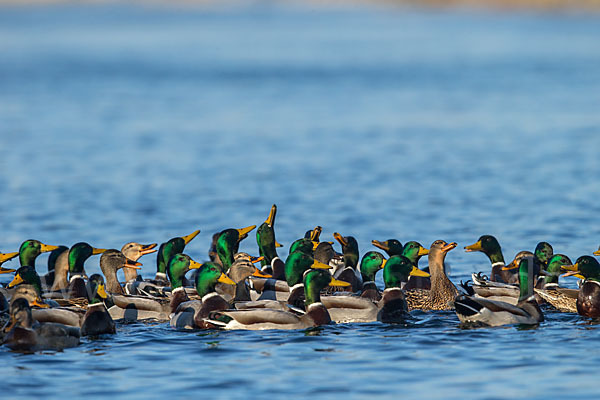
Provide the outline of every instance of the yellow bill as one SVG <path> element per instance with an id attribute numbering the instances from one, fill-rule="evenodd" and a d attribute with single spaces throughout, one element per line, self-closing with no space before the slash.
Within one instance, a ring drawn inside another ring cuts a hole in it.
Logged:
<path id="1" fill-rule="evenodd" d="M 59 246 L 56 246 L 44 244 L 42 242 L 40 249 L 41 253 L 48 252 L 55 250 L 59 248 Z"/>
<path id="2" fill-rule="evenodd" d="M 351 283 L 339 280 L 332 278 L 330 284 L 329 282 L 329 286 L 343 287 L 347 287 L 351 286 Z"/>
<path id="3" fill-rule="evenodd" d="M 268 218 L 265 221 L 265 223 L 271 227 L 273 227 L 274 222 L 276 214 L 277 208 L 275 204 L 273 204 L 270 211 Z"/>
<path id="4" fill-rule="evenodd" d="M 106 299 L 108 296 L 106 292 L 104 284 L 99 284 L 97 288 L 97 293 L 101 298 Z"/>
<path id="5" fill-rule="evenodd" d="M 340 234 L 337 232 L 336 231 L 333 235 L 336 240 L 343 246 L 347 246 L 348 244 L 348 243 L 344 237 Z"/>
<path id="6" fill-rule="evenodd" d="M 15 286 L 24 282 L 24 281 L 20 275 L 18 274 L 16 274 L 12 281 L 8 284 L 8 288 L 14 287 Z"/>
<path id="7" fill-rule="evenodd" d="M 387 259 L 384 259 L 380 267 L 380 269 L 381 269 L 385 268 L 386 262 L 387 264 Z"/>
<path id="8" fill-rule="evenodd" d="M 189 267 L 187 268 L 192 269 L 198 269 L 203 265 L 191 259 L 190 260 Z"/>
<path id="9" fill-rule="evenodd" d="M 0 264 L 1 264 L 9 260 L 10 260 L 19 255 L 19 252 L 13 252 L 9 253 L 0 253 Z"/>
<path id="10" fill-rule="evenodd" d="M 322 227 L 320 226 L 316 226 L 312 231 L 310 235 L 310 240 L 314 242 L 319 242 L 320 236 L 320 235 L 322 232 Z"/>
<path id="11" fill-rule="evenodd" d="M 232 285 L 236 285 L 236 283 L 226 275 L 223 273 L 222 272 L 219 278 L 218 277 L 218 282 L 219 282 Z"/>
<path id="12" fill-rule="evenodd" d="M 252 275 L 252 276 L 264 278 L 272 278 L 272 275 L 266 274 L 259 270 L 260 269 L 255 268 L 255 270 Z"/>
<path id="13" fill-rule="evenodd" d="M 283 247 L 283 245 L 276 241 L 275 243 L 275 247 Z"/>
<path id="14" fill-rule="evenodd" d="M 442 251 L 447 252 L 457 247 L 457 243 L 456 242 L 452 242 L 447 244 L 445 245 L 447 246 L 442 247 Z"/>
<path id="15" fill-rule="evenodd" d="M 237 229 L 239 236 L 240 240 L 241 240 L 246 237 L 249 232 L 256 228 L 256 225 L 252 225 L 245 228 Z"/>
<path id="16" fill-rule="evenodd" d="M 386 245 L 385 242 L 381 242 L 377 240 L 372 240 L 371 242 L 374 246 L 383 250 L 387 252 L 388 250 L 389 252 L 389 246 Z"/>
<path id="17" fill-rule="evenodd" d="M 430 254 L 429 253 L 429 249 L 427 249 L 421 246 L 419 249 L 418 254 L 418 256 L 422 256 Z M 455 246 L 452 248 L 456 247 L 456 243 Z"/>
<path id="18" fill-rule="evenodd" d="M 0 266 L 0 274 L 15 272 L 17 270 L 13 269 L 5 268 Z"/>
<path id="19" fill-rule="evenodd" d="M 261 262 L 264 258 L 264 256 L 254 257 L 251 256 L 250 259 L 252 263 L 256 263 Z"/>
<path id="20" fill-rule="evenodd" d="M 93 248 L 92 253 L 92 255 L 95 255 L 104 253 L 107 249 L 95 248 Z"/>
<path id="21" fill-rule="evenodd" d="M 468 252 L 478 251 L 482 251 L 483 249 L 481 241 L 477 241 L 476 243 L 467 246 L 466 245 L 464 249 Z"/>
<path id="22" fill-rule="evenodd" d="M 186 245 L 197 236 L 200 232 L 200 230 L 197 230 L 185 236 L 182 236 L 182 238 L 184 241 L 184 242 Z"/>
<path id="23" fill-rule="evenodd" d="M 30 307 L 37 306 L 35 307 L 44 308 L 50 308 L 50 306 L 49 305 L 39 301 L 38 300 L 37 298 L 30 303 Z"/>
<path id="24" fill-rule="evenodd" d="M 430 274 L 417 268 L 414 265 L 409 275 L 413 276 L 422 277 L 430 277 Z"/>
<path id="25" fill-rule="evenodd" d="M 311 267 L 311 268 L 316 269 L 332 269 L 332 267 L 328 265 L 323 263 L 316 260 L 315 259 Z"/>

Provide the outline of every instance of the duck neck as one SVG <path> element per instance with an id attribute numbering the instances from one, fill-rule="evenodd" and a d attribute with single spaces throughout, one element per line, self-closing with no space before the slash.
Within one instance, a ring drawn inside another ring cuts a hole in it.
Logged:
<path id="1" fill-rule="evenodd" d="M 444 262 L 446 252 L 439 252 L 433 251 L 429 253 L 429 254 L 428 262 L 429 260 L 429 270 L 431 277 L 431 292 L 433 293 L 443 291 L 450 285 L 453 285 L 447 276 L 445 271 Z"/>
<path id="2" fill-rule="evenodd" d="M 39 254 L 39 252 L 31 248 L 27 248 L 25 249 L 19 253 L 19 257 L 20 265 L 23 266 L 30 266 L 35 268 L 35 261 Z"/>
<path id="3" fill-rule="evenodd" d="M 69 251 L 65 251 L 60 255 L 58 257 L 55 264 L 54 273 L 54 279 L 53 284 L 51 288 L 52 291 L 57 291 L 68 288 L 68 275 L 69 269 L 67 257 Z"/>
<path id="4" fill-rule="evenodd" d="M 490 260 L 492 264 L 497 264 L 502 263 L 502 265 L 505 265 L 505 261 L 502 253 L 501 250 L 496 250 L 490 253 L 484 253 L 487 255 Z"/>
<path id="5" fill-rule="evenodd" d="M 520 302 L 526 300 L 533 295 L 534 286 L 533 273 L 533 261 L 528 262 L 526 266 L 521 265 L 519 271 L 519 275 L 520 295 L 518 301 Z"/>
<path id="6" fill-rule="evenodd" d="M 106 287 L 109 292 L 116 294 L 124 294 L 123 290 L 119 282 L 118 282 L 116 270 L 112 270 L 104 273 L 106 280 Z"/>

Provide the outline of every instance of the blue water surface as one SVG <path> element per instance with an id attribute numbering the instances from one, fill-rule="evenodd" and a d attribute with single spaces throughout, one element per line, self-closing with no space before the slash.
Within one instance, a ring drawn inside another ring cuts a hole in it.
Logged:
<path id="1" fill-rule="evenodd" d="M 205 261 L 213 232 L 262 223 L 273 203 L 278 205 L 276 231 L 283 258 L 290 243 L 316 225 L 324 226 L 323 239 L 336 232 L 357 237 L 362 253 L 373 249 L 371 239 L 416 240 L 427 246 L 437 238 L 460 243 L 447 257 L 452 281 L 468 280 L 471 272 L 491 270 L 485 255 L 464 253 L 461 248 L 487 233 L 499 237 L 507 260 L 544 239 L 573 259 L 596 250 L 600 241 L 600 46 L 599 15 L 401 8 L 386 6 L 323 6 L 293 3 L 259 2 L 220 6 L 117 4 L 0 7 L 0 251 L 16 251 L 23 240 L 33 237 L 49 244 L 71 245 L 82 240 L 101 248 L 120 248 L 126 241 L 157 242 L 202 229 L 185 251 L 196 260 Z M 574 314 L 546 313 L 546 321 L 533 330 L 516 327 L 462 329 L 454 312 L 415 312 L 412 320 L 403 325 L 365 324 L 341 325 L 307 331 L 225 332 L 178 333 L 165 324 L 122 324 L 114 337 L 83 341 L 81 347 L 26 356 L 1 349 L 3 398 L 111 397 L 146 398 L 166 397 L 263 398 L 299 397 L 486 399 L 598 398 L 597 372 L 600 358 L 598 326 Z M 155 272 L 155 256 L 143 257 L 145 277 Z M 257 247 L 252 234 L 240 248 L 256 255 Z M 97 256 L 86 262 L 87 273 L 99 272 Z M 41 255 L 36 269 L 44 273 L 47 255 Z M 1 275 L 0 282 L 7 283 L 13 276 Z"/>

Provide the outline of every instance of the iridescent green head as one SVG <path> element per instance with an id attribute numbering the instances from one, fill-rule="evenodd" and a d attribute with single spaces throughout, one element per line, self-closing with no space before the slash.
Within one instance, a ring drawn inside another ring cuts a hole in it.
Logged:
<path id="1" fill-rule="evenodd" d="M 362 277 L 363 283 L 368 281 L 374 282 L 376 274 L 379 270 L 383 269 L 386 263 L 385 257 L 380 253 L 376 251 L 370 251 L 365 254 L 361 260 L 360 269 Z"/>
<path id="2" fill-rule="evenodd" d="M 538 261 L 545 267 L 549 261 L 549 260 L 553 255 L 553 249 L 551 245 L 549 243 L 545 242 L 539 242 L 536 246 L 534 253 L 535 256 Z"/>
<path id="3" fill-rule="evenodd" d="M 565 270 L 569 271 L 562 276 L 575 276 L 581 279 L 585 279 L 589 280 L 600 281 L 600 265 L 597 260 L 593 257 L 589 256 L 580 256 L 576 261 L 575 265 L 564 265 L 561 267 Z"/>
<path id="4" fill-rule="evenodd" d="M 405 244 L 402 253 L 402 255 L 409 259 L 413 264 L 414 266 L 418 266 L 418 263 L 421 257 L 429 254 L 429 250 L 425 248 L 419 243 L 415 241 L 410 241 Z"/>
<path id="5" fill-rule="evenodd" d="M 386 289 L 396 287 L 401 288 L 403 283 L 408 281 L 410 275 L 414 276 L 429 277 L 429 274 L 416 268 L 410 259 L 404 256 L 397 256 L 397 255 L 389 258 L 386 263 L 383 273 L 384 283 Z"/>
<path id="6" fill-rule="evenodd" d="M 9 283 L 8 288 L 16 286 L 20 284 L 28 284 L 32 285 L 35 289 L 39 297 L 42 295 L 41 280 L 34 267 L 30 266 L 22 266 L 16 271 L 15 276 L 11 282 Z"/>
<path id="7" fill-rule="evenodd" d="M 495 237 L 490 235 L 482 235 L 476 243 L 465 247 L 465 250 L 468 252 L 480 251 L 487 255 L 491 262 L 494 263 L 500 262 L 504 263 L 504 260 L 501 248 L 499 243 Z"/>
<path id="8" fill-rule="evenodd" d="M 226 273 L 234 262 L 234 256 L 239 250 L 239 243 L 249 235 L 247 234 L 257 226 L 253 225 L 248 227 L 239 229 L 227 229 L 221 232 L 217 241 L 216 246 L 217 254 Z"/>
<path id="9" fill-rule="evenodd" d="M 289 255 L 285 263 L 285 272 L 286 280 L 290 288 L 295 285 L 302 282 L 304 272 L 312 268 L 321 269 L 331 269 L 331 267 L 317 261 L 311 256 L 299 251 L 297 251 Z"/>
<path id="10" fill-rule="evenodd" d="M 343 236 L 336 232 L 333 235 L 336 240 L 341 244 L 343 253 L 344 263 L 346 267 L 356 268 L 358 264 L 359 255 L 359 251 L 358 244 L 355 238 L 351 236 Z"/>
<path id="11" fill-rule="evenodd" d="M 558 279 L 561 272 L 561 267 L 565 265 L 570 265 L 572 264 L 571 260 L 567 256 L 560 254 L 555 254 L 549 259 L 548 264 L 545 271 L 549 274 L 544 277 L 545 283 L 554 283 L 558 284 Z"/>
<path id="12" fill-rule="evenodd" d="M 389 239 L 385 241 L 372 240 L 372 244 L 377 247 L 383 250 L 390 256 L 397 255 L 401 255 L 403 250 L 402 243 L 395 239 Z"/>
<path id="13" fill-rule="evenodd" d="M 69 248 L 61 245 L 56 249 L 50 252 L 47 263 L 49 272 L 54 270 L 58 257 L 65 252 L 69 250 Z"/>
<path id="14" fill-rule="evenodd" d="M 89 304 L 94 304 L 103 302 L 108 296 L 105 289 L 104 279 L 102 275 L 98 274 L 92 274 L 86 284 L 86 289 L 88 296 Z"/>
<path id="15" fill-rule="evenodd" d="M 274 204 L 266 221 L 262 224 L 261 224 L 257 230 L 256 236 L 259 249 L 259 254 L 265 258 L 261 261 L 261 265 L 271 265 L 272 260 L 277 257 L 278 257 L 276 249 L 278 247 L 282 247 L 282 245 L 278 243 L 275 238 L 274 225 L 277 208 Z"/>
<path id="16" fill-rule="evenodd" d="M 302 238 L 293 242 L 289 250 L 289 254 L 296 252 L 300 252 L 308 255 L 313 256 L 314 250 L 316 247 L 313 241 L 308 238 Z"/>
<path id="17" fill-rule="evenodd" d="M 82 274 L 84 271 L 84 263 L 90 256 L 104 253 L 106 249 L 95 248 L 88 244 L 89 243 L 81 242 L 72 246 L 69 251 L 68 257 L 69 273 L 72 274 Z"/>
<path id="18" fill-rule="evenodd" d="M 345 287 L 350 286 L 350 283 L 334 279 L 328 271 L 323 269 L 310 269 L 305 272 L 303 279 L 305 296 L 305 305 L 308 309 L 308 305 L 321 301 L 320 296 L 320 292 L 327 286 Z"/>
<path id="19" fill-rule="evenodd" d="M 157 253 L 157 273 L 166 274 L 167 266 L 172 257 L 176 254 L 181 253 L 184 251 L 186 245 L 197 236 L 200 232 L 200 230 L 196 230 L 190 234 L 185 236 L 173 238 L 166 242 L 161 244 Z"/>
<path id="20" fill-rule="evenodd" d="M 196 269 L 200 268 L 201 264 L 193 260 L 187 254 L 179 253 L 171 257 L 167 269 L 167 275 L 171 284 L 172 290 L 183 286 L 183 280 L 186 273 L 188 271 L 191 269 Z"/>
<path id="21" fill-rule="evenodd" d="M 198 294 L 202 297 L 215 291 L 215 287 L 218 282 L 227 283 L 225 284 L 235 285 L 235 283 L 225 274 L 221 271 L 220 266 L 212 262 L 209 262 L 202 264 L 196 276 L 196 289 Z"/>
<path id="22" fill-rule="evenodd" d="M 23 242 L 20 247 L 19 252 L 19 258 L 21 266 L 30 266 L 35 267 L 35 261 L 38 256 L 42 253 L 52 251 L 58 248 L 58 246 L 53 246 L 44 244 L 37 240 L 30 239 Z"/>

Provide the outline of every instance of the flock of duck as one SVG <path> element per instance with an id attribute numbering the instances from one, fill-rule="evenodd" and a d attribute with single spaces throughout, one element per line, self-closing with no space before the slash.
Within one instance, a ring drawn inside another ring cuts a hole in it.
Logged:
<path id="1" fill-rule="evenodd" d="M 210 261 L 199 263 L 184 253 L 186 245 L 198 235 L 199 231 L 169 240 L 159 246 L 152 244 L 126 243 L 121 250 L 95 248 L 83 241 L 70 247 L 46 245 L 36 240 L 25 240 L 17 253 L 0 253 L 0 273 L 15 273 L 12 281 L 0 291 L 1 342 L 12 350 L 28 352 L 49 349 L 60 349 L 78 345 L 81 337 L 116 333 L 118 323 L 146 320 L 169 322 L 173 328 L 182 330 L 217 329 L 303 329 L 331 323 L 370 322 L 398 323 L 410 318 L 410 310 L 454 310 L 462 323 L 496 326 L 508 324 L 537 324 L 544 320 L 542 308 L 550 307 L 561 312 L 575 312 L 588 317 L 600 317 L 600 265 L 594 257 L 582 256 L 573 264 L 567 256 L 553 253 L 551 244 L 540 242 L 533 252 L 521 251 L 510 264 L 506 264 L 498 241 L 491 235 L 481 236 L 477 242 L 465 247 L 466 251 L 479 251 L 487 255 L 492 265 L 490 278 L 480 273 L 471 275 L 473 282 L 461 283 L 457 289 L 445 273 L 444 259 L 458 244 L 437 240 L 427 249 L 417 242 L 411 241 L 402 245 L 398 240 L 372 241 L 372 245 L 386 252 L 369 251 L 359 260 L 359 248 L 355 238 L 334 233 L 334 238 L 341 246 L 341 253 L 334 251 L 334 241 L 320 241 L 322 228 L 318 226 L 291 244 L 286 261 L 278 257 L 274 228 L 276 209 L 274 204 L 267 219 L 256 230 L 259 257 L 238 251 L 240 243 L 256 226 L 239 229 L 226 229 L 214 235 L 209 252 Z M 157 251 L 157 271 L 154 279 L 143 279 L 138 273 L 141 257 Z M 93 255 L 100 255 L 101 274 L 85 275 L 84 262 Z M 43 252 L 50 252 L 47 274 L 40 276 L 36 270 L 35 259 Z M 579 289 L 562 288 L 558 284 L 559 275 L 580 277 Z M 5 268 L 1 265 L 18 256 L 20 264 L 18 269 Z M 377 287 L 375 277 L 382 269 L 384 290 Z M 419 258 L 428 255 L 428 268 L 418 268 Z M 123 269 L 124 283 L 119 282 L 117 271 Z"/>

